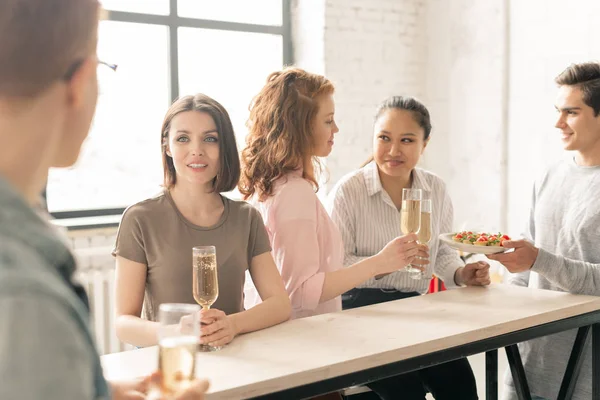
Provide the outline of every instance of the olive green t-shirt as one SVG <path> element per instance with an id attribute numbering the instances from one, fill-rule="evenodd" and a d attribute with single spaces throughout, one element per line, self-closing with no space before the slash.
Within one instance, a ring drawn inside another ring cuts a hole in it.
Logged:
<path id="1" fill-rule="evenodd" d="M 219 295 L 212 307 L 224 311 L 227 315 L 243 311 L 243 290 L 245 279 L 245 271 L 249 269 L 253 257 L 271 251 L 269 239 L 259 212 L 246 202 L 231 200 L 222 196 L 224 211 L 220 219 L 215 225 L 208 227 L 197 226 L 188 221 L 179 211 L 169 193 L 165 191 L 157 196 L 138 203 L 127 208 L 122 217 L 113 254 L 140 263 L 147 265 L 147 269 L 143 317 L 149 320 L 156 321 L 158 306 L 163 303 L 194 303 L 192 279 L 192 247 L 214 245 L 216 249 L 218 274 Z"/>

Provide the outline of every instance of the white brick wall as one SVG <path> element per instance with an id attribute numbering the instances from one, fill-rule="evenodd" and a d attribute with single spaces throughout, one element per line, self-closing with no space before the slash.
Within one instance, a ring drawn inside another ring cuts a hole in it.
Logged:
<path id="1" fill-rule="evenodd" d="M 399 1 L 381 0 L 370 1 L 318 0 L 309 2 L 314 7 L 324 4 L 324 27 L 320 25 L 320 17 L 312 20 L 316 31 L 323 31 L 324 48 L 316 46 L 317 52 L 324 51 L 323 56 L 296 48 L 295 57 L 300 66 L 312 66 L 312 71 L 325 74 L 336 84 L 336 114 L 340 128 L 334 149 L 326 163 L 330 174 L 329 187 L 345 174 L 356 168 L 371 152 L 372 119 L 376 105 L 390 95 L 401 94 L 415 96 L 428 105 L 432 114 L 434 129 L 431 143 L 421 164 L 445 178 L 456 204 L 457 227 L 464 224 L 480 225 L 499 230 L 503 222 L 503 193 L 501 184 L 505 171 L 504 154 L 500 151 L 503 139 L 505 107 L 505 56 L 504 41 L 506 37 L 504 0 L 481 2 L 470 0 L 403 0 Z M 302 35 L 303 31 L 294 29 L 294 43 L 302 43 L 301 49 L 310 47 L 308 38 Z M 307 25 L 297 10 L 293 18 L 294 25 Z M 489 166 L 484 170 L 468 170 L 474 164 Z M 480 197 L 474 207 L 472 200 L 474 194 Z M 465 171 L 474 178 L 470 182 L 465 176 Z M 306 3 L 298 1 L 295 9 Z M 306 63 L 305 56 L 312 54 Z"/>
<path id="2" fill-rule="evenodd" d="M 600 57 L 600 0 L 574 0 L 567 9 L 563 0 L 531 0 L 525 1 L 491 0 L 485 2 L 474 0 L 295 0 L 293 24 L 303 26 L 304 30 L 294 29 L 295 55 L 298 65 L 328 76 L 336 85 L 337 118 L 340 128 L 334 149 L 327 162 L 330 173 L 329 187 L 345 174 L 358 166 L 371 152 L 372 118 L 375 106 L 384 98 L 393 94 L 413 95 L 424 101 L 431 111 L 434 127 L 431 142 L 421 164 L 446 179 L 455 206 L 455 224 L 457 228 L 509 229 L 511 233 L 518 234 L 526 217 L 532 179 L 545 166 L 563 153 L 556 140 L 548 140 L 554 133 L 554 76 L 570 63 Z M 324 43 L 314 42 L 321 36 Z"/>
<path id="3" fill-rule="evenodd" d="M 410 93 L 416 96 L 423 96 L 425 64 L 424 5 L 423 0 L 377 0 L 366 1 L 328 0 L 326 4 L 325 23 L 325 74 L 336 84 L 336 116 L 340 129 L 333 152 L 327 160 L 331 183 L 335 182 L 343 175 L 358 167 L 372 152 L 372 121 L 376 105 L 388 96 L 400 93 Z"/>
<path id="4" fill-rule="evenodd" d="M 390 95 L 406 92 L 421 97 L 424 93 L 425 65 L 425 32 L 423 28 L 425 15 L 425 0 L 309 0 L 297 0 L 294 5 L 293 25 L 311 26 L 314 31 L 323 33 L 323 47 L 319 44 L 310 45 L 302 30 L 294 29 L 295 58 L 298 65 L 318 73 L 323 73 L 334 82 L 336 89 L 336 118 L 340 128 L 334 149 L 327 161 L 331 184 L 358 166 L 371 152 L 372 119 L 376 105 Z M 303 12 L 309 3 L 320 12 L 316 15 L 309 16 L 310 23 L 303 19 Z M 319 54 L 304 50 L 312 48 Z M 315 64 L 315 58 L 321 62 Z"/>

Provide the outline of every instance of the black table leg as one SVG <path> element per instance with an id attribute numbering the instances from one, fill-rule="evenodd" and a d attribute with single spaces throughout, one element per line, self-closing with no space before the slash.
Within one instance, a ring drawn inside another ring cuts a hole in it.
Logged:
<path id="1" fill-rule="evenodd" d="M 573 394 L 581 368 L 584 359 L 583 354 L 586 342 L 589 335 L 590 326 L 585 326 L 580 328 L 579 328 L 566 369 L 558 396 L 558 400 L 570 400 Z"/>
<path id="2" fill-rule="evenodd" d="M 592 325 L 592 400 L 600 400 L 600 324 L 596 323 L 597 324 Z"/>
<path id="3" fill-rule="evenodd" d="M 498 400 L 498 353 L 497 349 L 486 351 L 486 400 Z"/>
<path id="4" fill-rule="evenodd" d="M 516 344 L 505 347 L 509 364 L 513 380 L 518 397 L 519 400 L 531 400 L 531 396 L 522 362 L 518 348 Z"/>

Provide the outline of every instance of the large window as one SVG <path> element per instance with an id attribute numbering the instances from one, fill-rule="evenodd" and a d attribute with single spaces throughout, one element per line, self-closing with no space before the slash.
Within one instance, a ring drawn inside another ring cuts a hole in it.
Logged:
<path id="1" fill-rule="evenodd" d="M 81 216 L 94 215 L 96 210 L 118 210 L 158 192 L 163 181 L 160 148 L 160 127 L 167 107 L 177 96 L 202 92 L 221 102 L 231 114 L 240 149 L 244 144 L 249 103 L 264 83 L 269 73 L 291 63 L 289 24 L 289 0 L 101 0 L 108 17 L 100 23 L 98 55 L 101 60 L 119 65 L 116 73 L 107 68 L 99 69 L 100 93 L 97 110 L 89 137 L 85 142 L 78 163 L 72 168 L 51 170 L 48 182 L 47 197 L 50 213 L 75 211 L 69 214 Z"/>

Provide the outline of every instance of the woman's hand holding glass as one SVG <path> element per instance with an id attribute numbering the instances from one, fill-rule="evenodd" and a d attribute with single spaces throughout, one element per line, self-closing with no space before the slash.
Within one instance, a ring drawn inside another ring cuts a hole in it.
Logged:
<path id="1" fill-rule="evenodd" d="M 424 273 L 427 267 L 430 262 L 429 257 L 429 248 L 427 244 L 422 243 L 418 243 L 419 252 L 417 254 L 410 262 L 411 267 L 419 271 L 417 274 L 417 278 L 413 277 L 412 272 L 409 276 L 414 279 L 422 279 Z"/>
<path id="2" fill-rule="evenodd" d="M 377 268 L 376 275 L 382 275 L 397 271 L 416 261 L 418 268 L 422 264 L 426 265 L 428 262 L 428 247 L 417 242 L 418 238 L 416 234 L 412 233 L 404 236 L 398 237 L 389 242 L 376 256 L 382 261 L 377 264 Z"/>
<path id="3" fill-rule="evenodd" d="M 227 316 L 223 311 L 212 308 L 198 311 L 198 316 L 201 326 L 199 337 L 199 344 L 206 345 L 217 349 L 231 342 L 239 332 L 234 320 L 231 316 Z M 181 320 L 177 329 L 180 331 L 185 331 L 192 322 L 192 316 L 184 316 Z"/>
<path id="4" fill-rule="evenodd" d="M 216 348 L 219 348 L 231 342 L 238 333 L 238 330 L 234 320 L 231 316 L 227 316 L 223 311 L 216 309 L 204 309 L 200 311 L 202 329 L 201 327 L 200 343 L 206 345 Z"/>
<path id="5" fill-rule="evenodd" d="M 199 381 L 195 378 L 196 368 L 196 353 L 198 348 L 200 333 L 200 306 L 193 304 L 164 303 L 159 306 L 157 335 L 159 344 L 158 355 L 158 372 L 144 380 L 143 391 L 138 390 L 147 400 L 166 399 L 184 399 L 201 398 L 208 385 L 203 381 Z M 135 392 L 129 391 L 130 395 Z"/>

